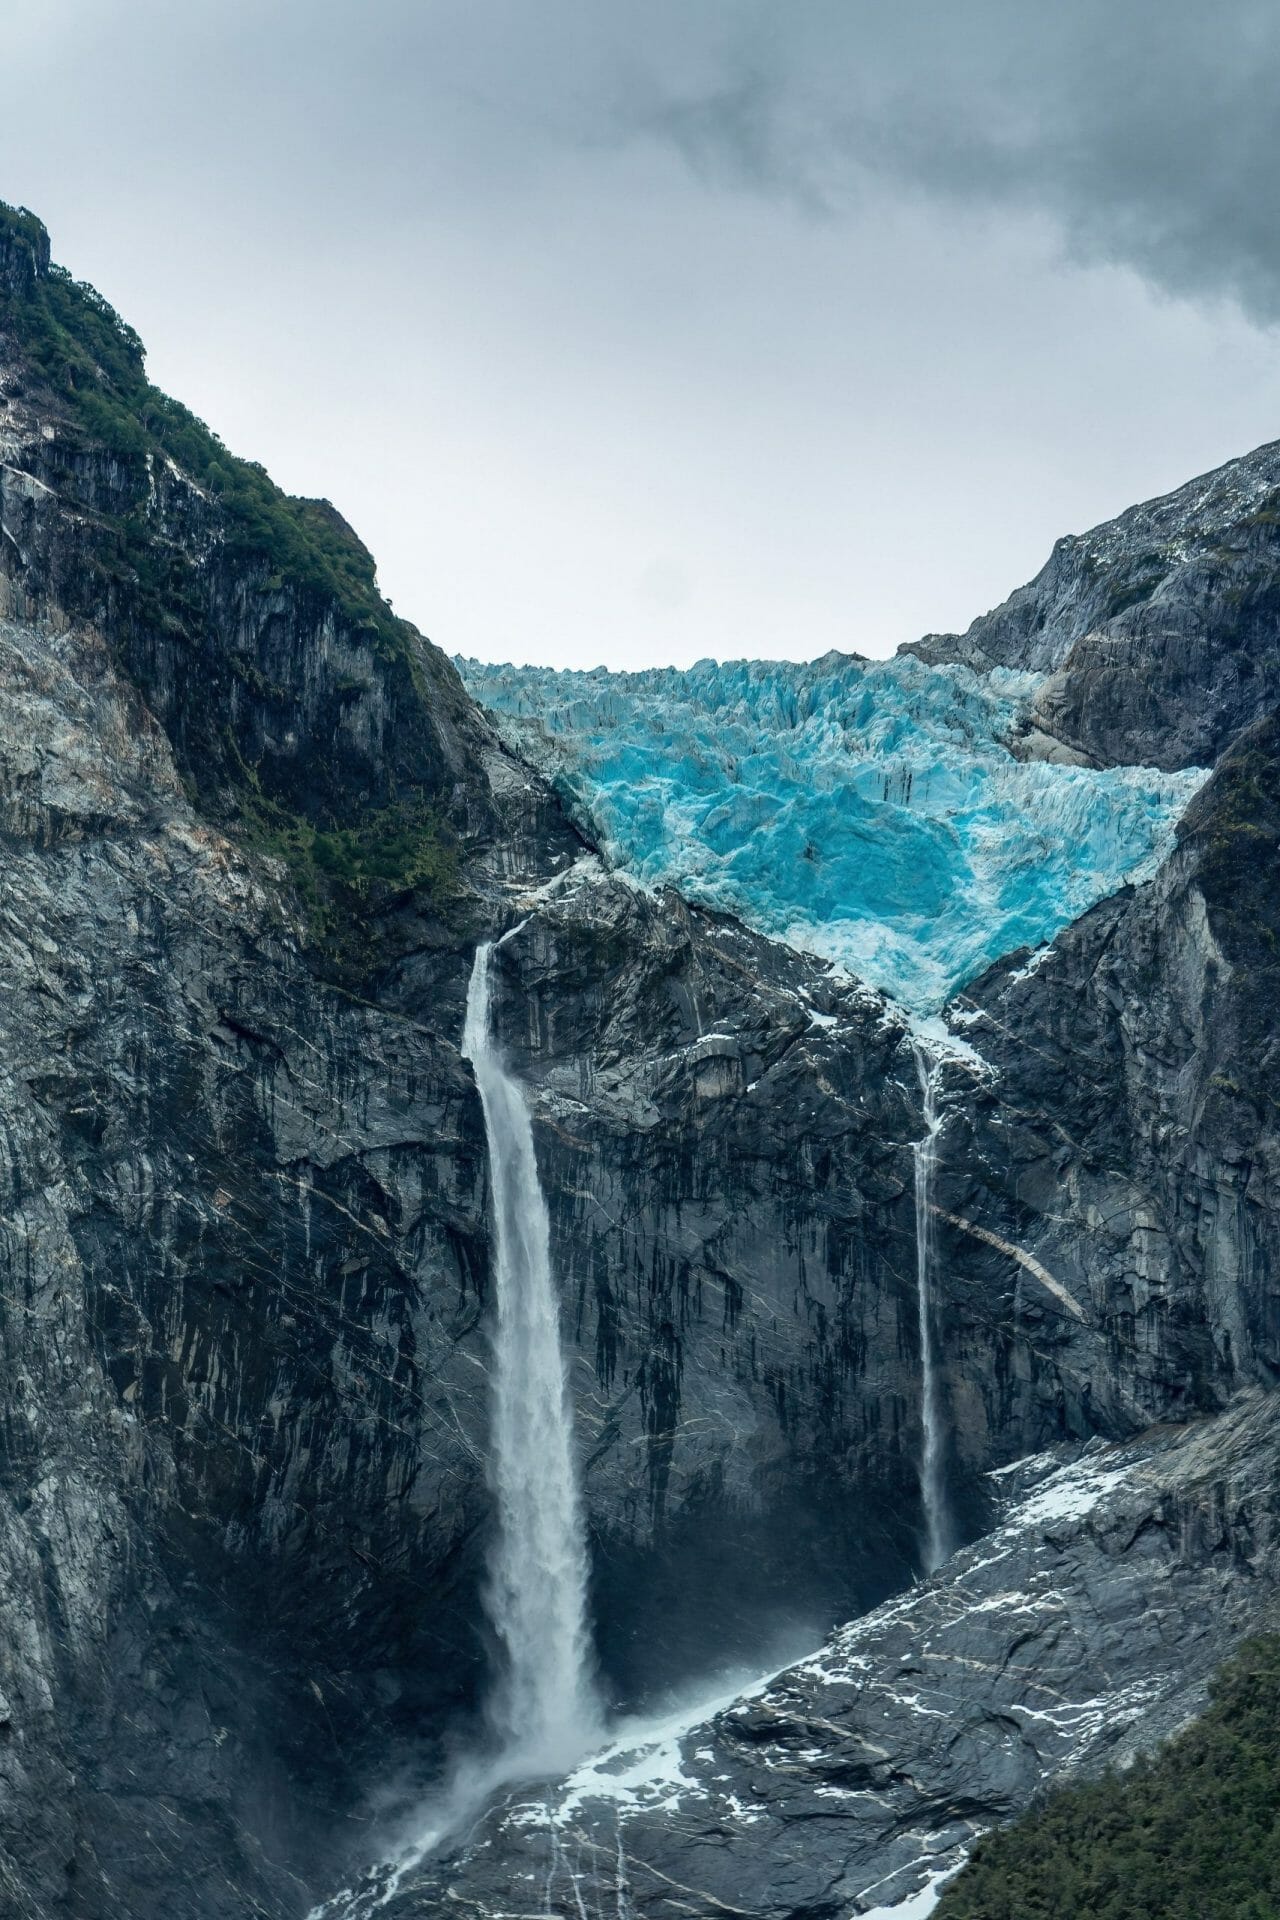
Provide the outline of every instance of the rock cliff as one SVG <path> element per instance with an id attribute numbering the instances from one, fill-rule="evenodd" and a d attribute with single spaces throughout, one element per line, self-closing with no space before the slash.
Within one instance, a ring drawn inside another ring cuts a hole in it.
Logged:
<path id="1" fill-rule="evenodd" d="M 475 1620 L 486 1537 L 486 1174 L 478 1102 L 457 1048 L 474 939 L 528 917 L 508 948 L 501 1018 L 542 1097 L 538 1127 L 574 1337 L 606 1683 L 619 1700 L 705 1659 L 826 1622 L 902 1583 L 917 1555 L 910 1157 L 917 1094 L 902 1022 L 882 1001 L 717 917 L 638 893 L 593 866 L 546 785 L 504 749 L 441 657 L 378 602 L 367 557 L 332 511 L 286 500 L 144 383 L 140 347 L 102 301 L 49 268 L 43 232 L 25 216 L 6 219 L 0 373 L 0 751 L 7 941 L 5 988 L 5 1497 L 6 1889 L 16 1913 L 296 1913 L 361 1848 L 366 1788 L 415 1765 L 469 1707 L 485 1651 Z"/>
<path id="2" fill-rule="evenodd" d="M 623 1729 L 614 1744 L 552 1789 L 513 1791 L 381 1909 L 403 1920 L 530 1911 L 553 1915 L 740 1916 L 745 1920 L 836 1920 L 852 1914 L 907 1920 L 928 1910 L 927 1894 L 959 1866 L 977 1833 L 1025 1808 L 1045 1782 L 1120 1764 L 1203 1709 L 1208 1678 L 1244 1635 L 1277 1619 L 1276 1472 L 1280 1401 L 1254 1392 L 1202 1426 L 1162 1429 L 1140 1441 L 1033 1458 L 997 1477 L 1000 1519 L 988 1537 L 955 1557 L 943 1575 L 838 1630 L 808 1659 L 761 1679 L 704 1719 L 694 1709 Z"/>
<path id="3" fill-rule="evenodd" d="M 1027 739 L 1028 750 L 1070 751 L 1097 765 L 1137 764 L 1168 768 L 1212 765 L 1239 732 L 1274 708 L 1278 652 L 1276 547 L 1280 520 L 1280 443 L 1271 442 L 1162 498 L 1137 506 L 1087 534 L 1060 539 L 1042 572 L 961 636 L 932 636 L 906 650 L 932 662 L 963 660 L 976 667 L 1017 666 L 1048 674 Z"/>
<path id="4" fill-rule="evenodd" d="M 890 1001 L 736 921 L 608 872 L 544 778 L 506 748 L 441 654 L 380 601 L 370 556 L 327 503 L 289 500 L 147 382 L 140 343 L 99 297 L 54 269 L 38 221 L 0 210 L 0 1317 L 6 1381 L 0 1437 L 0 1891 L 15 1916 L 192 1920 L 298 1915 L 373 1852 L 387 1797 L 411 1802 L 472 1710 L 486 1649 L 475 1621 L 487 1534 L 488 1178 L 476 1088 L 458 1049 L 476 939 L 518 926 L 499 952 L 496 1021 L 531 1096 L 572 1362 L 604 1687 L 628 1710 L 712 1665 L 795 1644 L 904 1588 L 920 1563 L 920 1395 L 912 1145 L 924 1127 L 910 1031 Z M 1189 665 L 1160 690 L 1161 766 L 1220 760 L 1159 875 L 1088 913 L 1042 957 L 989 971 L 956 1007 L 938 1177 L 940 1342 L 954 1504 L 973 1535 L 1001 1502 L 988 1470 L 1044 1447 L 1206 1414 L 1273 1373 L 1276 1357 L 1274 1138 L 1274 727 L 1265 710 L 1269 455 L 1185 512 L 1166 544 Z M 1097 621 L 1065 587 L 1041 619 L 1017 617 L 1021 662 L 1099 684 L 1081 649 Z M 1042 698 L 1043 735 L 1104 761 L 1092 692 Z M 1211 629 L 1243 580 L 1242 542 L 1259 577 L 1220 660 Z M 1231 1433 L 1247 1474 L 1271 1406 L 1250 1401 Z M 1271 1569 L 1263 1519 L 1228 1564 Z M 1249 1607 L 1236 1573 L 1222 1574 L 1221 1632 Z M 1129 578 L 1136 533 L 1094 563 L 1105 578 Z M 1219 1606 L 1194 1549 L 1188 1603 Z"/>
<path id="5" fill-rule="evenodd" d="M 1277 1007 L 1280 735 L 1274 706 L 1235 735 L 1180 825 L 1178 847 L 1153 879 L 1100 904 L 1047 948 L 991 970 L 953 1004 L 952 1020 L 994 1072 L 961 1092 L 942 1140 L 938 1192 L 954 1434 L 971 1472 L 979 1472 L 1008 1430 L 1027 1430 L 1019 1409 L 1053 1377 L 1063 1431 L 1120 1434 L 1150 1420 L 1213 1409 L 1244 1382 L 1274 1385 L 1280 1365 L 1277 1277 L 1280 1272 L 1280 1157 Z M 992 1314 L 1021 1333 L 991 1345 Z M 1235 666 L 1224 649 L 1217 669 L 1234 683 Z"/>

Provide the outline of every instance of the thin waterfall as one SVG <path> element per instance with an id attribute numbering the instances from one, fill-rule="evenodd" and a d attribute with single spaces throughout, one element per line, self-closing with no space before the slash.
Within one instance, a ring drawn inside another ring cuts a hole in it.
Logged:
<path id="1" fill-rule="evenodd" d="M 463 1052 L 472 1064 L 483 1107 L 493 1200 L 495 1323 L 493 1339 L 491 1480 L 497 1503 L 497 1530 L 484 1600 L 505 1660 L 489 1701 L 490 1719 L 502 1744 L 504 1770 L 510 1775 L 556 1773 L 573 1764 L 601 1732 L 601 1713 L 593 1682 L 587 1607 L 588 1559 L 573 1454 L 572 1415 L 560 1342 L 558 1299 L 551 1268 L 549 1218 L 538 1177 L 530 1115 L 522 1087 L 508 1072 L 491 1032 L 492 943 L 477 948 L 467 999 Z"/>
<path id="2" fill-rule="evenodd" d="M 920 1474 L 921 1495 L 925 1521 L 924 1571 L 931 1574 L 951 1553 L 954 1541 L 948 1510 L 944 1468 L 944 1434 L 941 1394 L 933 1340 L 933 1194 L 937 1160 L 937 1142 L 941 1121 L 937 1110 L 934 1071 L 922 1047 L 912 1046 L 923 1099 L 924 1136 L 913 1144 L 918 1316 L 922 1382 L 921 1392 L 923 1441 Z"/>

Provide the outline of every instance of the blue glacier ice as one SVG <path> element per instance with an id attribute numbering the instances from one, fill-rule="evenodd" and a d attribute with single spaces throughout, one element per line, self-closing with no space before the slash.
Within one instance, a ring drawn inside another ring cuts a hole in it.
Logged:
<path id="1" fill-rule="evenodd" d="M 1016 758 L 1006 744 L 1041 683 L 1040 676 L 1000 669 L 981 677 L 966 666 L 930 666 L 907 654 L 882 662 L 831 653 L 812 663 L 741 661 L 630 673 L 519 668 L 458 660 L 465 683 L 513 744 L 547 771 L 612 863 L 647 884 L 671 883 L 690 897 L 836 962 L 920 1015 L 930 1014 L 992 961 L 1022 946 L 1038 948 L 1097 900 L 1153 870 L 1172 845 L 1176 822 L 1205 774 L 1134 768 L 1099 770 Z"/>

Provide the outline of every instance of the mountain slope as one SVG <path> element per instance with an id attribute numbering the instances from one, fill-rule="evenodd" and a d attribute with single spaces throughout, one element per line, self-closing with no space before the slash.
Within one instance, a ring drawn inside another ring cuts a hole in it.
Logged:
<path id="1" fill-rule="evenodd" d="M 981 1833 L 1029 1807 L 1049 1782 L 1122 1766 L 1203 1709 L 1210 1676 L 1243 1636 L 1276 1625 L 1278 1398 L 1252 1392 L 1219 1417 L 1188 1428 L 1168 1427 L 1121 1446 L 1091 1445 L 1033 1459 L 997 1477 L 998 1524 L 933 1578 L 837 1631 L 803 1660 L 763 1676 L 736 1698 L 623 1726 L 613 1746 L 562 1781 L 512 1790 L 405 1885 L 386 1910 L 397 1920 L 509 1915 L 524 1886 L 536 1888 L 539 1914 L 623 1913 L 637 1920 L 733 1914 L 749 1920 L 917 1919 Z M 1002 1862 L 1022 1860 L 1025 1839 L 991 1844 L 992 1873 L 975 1875 L 978 1897 L 957 1910 L 994 1920 L 1039 1909 L 984 1904 Z M 1051 1905 L 1046 1911 L 1080 1916 L 1100 1909 Z M 350 1920 L 367 1920 L 377 1908 L 357 1905 Z"/>
<path id="2" fill-rule="evenodd" d="M 48 238 L 33 217 L 0 208 L 0 320 L 9 344 L 0 445 L 0 574 L 10 615 L 27 620 L 54 616 L 108 634 L 113 657 L 164 731 L 189 798 L 211 823 L 234 828 L 246 847 L 285 861 L 317 952 L 357 977 L 387 942 L 391 951 L 415 939 L 414 916 L 439 919 L 459 892 L 459 866 L 527 830 L 516 795 L 533 806 L 532 829 L 572 854 L 579 843 L 522 774 L 502 780 L 504 753 L 442 654 L 390 610 L 377 591 L 372 557 L 329 502 L 286 497 L 259 467 L 234 458 L 194 416 L 148 383 L 141 341 L 100 296 L 50 264 Z"/>
<path id="3" fill-rule="evenodd" d="M 965 662 L 977 668 L 1004 667 L 1047 673 L 1031 720 L 1046 733 L 1100 766 L 1138 764 L 1169 769 L 1212 765 L 1239 732 L 1274 708 L 1280 660 L 1280 583 L 1276 573 L 1280 535 L 1280 442 L 1272 442 L 1086 533 L 1060 539 L 1042 572 L 961 636 L 933 636 L 904 650 L 932 662 Z"/>
<path id="4" fill-rule="evenodd" d="M 138 342 L 99 297 L 56 273 L 39 223 L 5 211 L 0 232 L 0 1327 L 6 1385 L 0 1429 L 0 1888 L 19 1920 L 239 1920 L 247 1912 L 289 1920 L 375 1851 L 373 1808 L 398 1791 L 412 1799 L 471 1715 L 488 1651 L 476 1629 L 487 1542 L 488 1175 L 475 1084 L 457 1049 L 475 940 L 513 927 L 494 970 L 498 1032 L 530 1094 L 562 1295 L 593 1559 L 593 1604 L 607 1692 L 624 1706 L 782 1635 L 810 1634 L 905 1587 L 921 1560 L 921 1394 L 913 1144 L 925 1127 L 910 1033 L 884 998 L 722 915 L 631 886 L 596 860 L 543 777 L 503 745 L 440 655 L 379 602 L 368 557 L 331 508 L 287 499 L 147 383 Z M 1210 1411 L 1271 1366 L 1275 1333 L 1270 871 L 1275 742 L 1264 721 L 1218 766 L 1161 873 L 1067 929 L 1038 970 L 1000 968 L 972 988 L 968 1036 L 942 1075 L 937 1289 L 953 1501 L 972 1534 L 996 1500 L 986 1470 L 1046 1444 Z M 1251 1591 L 1219 1559 L 1226 1621 Z"/>
<path id="5" fill-rule="evenodd" d="M 370 1792 L 429 1767 L 472 1709 L 486 1651 L 475 1627 L 487 1542 L 487 1175 L 476 1089 L 457 1052 L 475 938 L 529 919 L 505 950 L 499 1008 L 517 1060 L 555 1079 L 537 1119 L 576 1370 L 605 1677 L 623 1699 L 777 1627 L 780 1603 L 822 1623 L 902 1582 L 916 1558 L 910 1153 L 918 1096 L 901 1028 L 878 1001 L 713 915 L 637 895 L 591 863 L 545 782 L 503 748 L 432 648 L 353 609 L 351 581 L 317 577 L 313 552 L 271 545 L 300 510 L 236 467 L 194 423 L 179 447 L 119 320 L 51 269 L 42 230 L 25 215 L 0 220 L 0 795 L 4 1185 L 0 1326 L 8 1391 L 0 1466 L 0 1684 L 8 1704 L 3 1885 L 14 1914 L 183 1920 L 298 1914 L 364 1845 Z M 418 869 L 420 802 L 449 866 Z"/>
<path id="6" fill-rule="evenodd" d="M 1156 1920 L 1272 1920 L 1280 1910 L 1280 1642 L 1272 1635 L 1250 1641 L 1211 1684 L 1211 1706 L 1201 1720 L 1146 1764 L 1128 1774 L 1053 1794 L 1046 1805 L 1007 1833 L 981 1842 L 971 1864 L 943 1896 L 937 1920 L 1072 1920 L 1085 1911 L 1103 1920 L 1123 1920 L 1138 1911 Z"/>

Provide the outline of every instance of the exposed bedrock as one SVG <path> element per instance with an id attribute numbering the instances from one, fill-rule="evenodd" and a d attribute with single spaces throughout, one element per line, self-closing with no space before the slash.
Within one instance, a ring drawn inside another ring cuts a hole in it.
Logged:
<path id="1" fill-rule="evenodd" d="M 1280 442 L 1272 442 L 1086 533 L 1061 538 L 1041 573 L 960 635 L 934 635 L 903 649 L 930 661 L 962 660 L 980 669 L 999 664 L 1047 673 L 1025 749 L 1032 753 L 1077 753 L 1096 765 L 1143 765 L 1170 769 L 1212 765 L 1240 731 L 1275 708 L 1280 662 Z"/>
<path id="2" fill-rule="evenodd" d="M 758 1682 L 735 1702 L 702 1718 L 694 1708 L 620 1729 L 615 1744 L 559 1783 L 511 1792 L 382 1909 L 398 1920 L 465 1916 L 617 1914 L 635 1920 L 834 1920 L 893 1908 L 955 1869 L 978 1832 L 1023 1810 L 1046 1783 L 1127 1761 L 1204 1708 L 1206 1681 L 1245 1633 L 1276 1626 L 1280 1549 L 1280 1398 L 1249 1391 L 1221 1415 L 1112 1446 L 1099 1441 L 1031 1459 L 994 1480 L 1000 1513 L 993 1530 L 932 1579 L 836 1632 L 808 1658 Z"/>
<path id="3" fill-rule="evenodd" d="M 0 1906 L 24 1920 L 289 1920 L 373 1850 L 370 1784 L 409 1796 L 471 1709 L 485 1659 L 477 1598 L 488 1541 L 489 1192 L 480 1103 L 458 1047 L 475 942 L 519 926 L 495 957 L 494 1029 L 531 1096 L 574 1388 L 604 1686 L 615 1700 L 810 1635 L 905 1584 L 921 1560 L 921 1384 L 912 1145 L 925 1125 L 909 1033 L 889 1003 L 735 923 L 601 871 L 544 780 L 503 746 L 440 654 L 378 599 L 370 556 L 323 503 L 288 503 L 144 386 L 139 345 L 99 301 L 51 274 L 39 224 L 0 211 L 0 1815 Z M 1157 879 L 1092 911 L 1041 960 L 979 981 L 956 1029 L 976 1050 L 941 1071 L 935 1312 L 951 1497 L 970 1535 L 990 1512 L 989 1467 L 1051 1443 L 1205 1413 L 1276 1366 L 1275 733 L 1264 717 L 1218 768 Z M 1184 765 L 1212 745 L 1197 715 L 1254 712 L 1187 670 L 1165 765 Z M 1252 541 L 1269 542 L 1266 461 L 1254 461 Z M 89 344 L 60 361 L 73 324 Z"/>
<path id="4" fill-rule="evenodd" d="M 536 1094 L 539 1152 L 568 1327 L 596 1557 L 596 1610 L 605 1664 L 625 1686 L 745 1654 L 772 1636 L 803 1631 L 900 1583 L 919 1559 L 918 1415 L 910 1148 L 919 1102 L 900 1020 L 875 995 L 832 984 L 821 967 L 667 895 L 655 898 L 586 869 L 555 887 L 499 952 L 505 983 L 499 1011 L 515 1057 Z"/>
<path id="5" fill-rule="evenodd" d="M 0 788 L 5 796 L 2 1036 L 6 1379 L 3 1576 L 7 1894 L 16 1913 L 215 1915 L 294 1911 L 363 1842 L 363 1791 L 467 1708 L 483 1656 L 475 1600 L 487 1539 L 487 1173 L 475 1086 L 458 1053 L 470 950 L 442 934 L 362 995 L 315 978 L 269 874 L 193 813 L 158 730 L 94 633 L 47 620 L 0 628 Z M 835 1617 L 902 1583 L 916 1559 L 919 1530 L 910 1151 L 918 1095 L 900 1025 L 873 996 L 831 987 L 820 970 L 728 923 L 635 893 L 586 862 L 530 907 L 528 925 L 503 948 L 498 1025 L 534 1088 L 584 1453 L 601 1651 L 615 1696 Z M 514 923 L 521 900 L 488 891 L 472 911 Z"/>
<path id="6" fill-rule="evenodd" d="M 948 1294 L 946 1366 L 959 1471 L 975 1473 L 1001 1448 L 1000 1435 L 1027 1429 L 1029 1394 L 1043 1407 L 1045 1382 L 1052 1378 L 1064 1431 L 1125 1433 L 1152 1419 L 1211 1409 L 1244 1382 L 1274 1385 L 1280 1365 L 1280 815 L 1280 728 L 1268 716 L 1239 737 L 1182 823 L 1179 848 L 1152 882 L 1101 904 L 1042 953 L 990 973 L 957 1002 L 955 1023 L 995 1071 L 958 1098 L 942 1135 L 938 1189 L 941 1284 Z"/>

